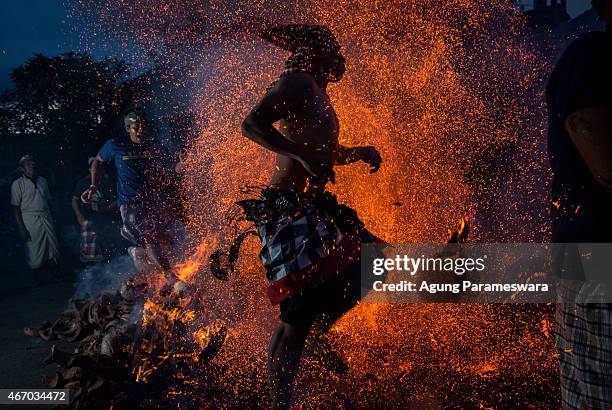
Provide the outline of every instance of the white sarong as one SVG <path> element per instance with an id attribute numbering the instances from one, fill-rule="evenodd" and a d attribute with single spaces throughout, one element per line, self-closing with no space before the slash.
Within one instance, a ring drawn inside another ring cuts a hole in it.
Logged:
<path id="1" fill-rule="evenodd" d="M 26 244 L 27 263 L 31 269 L 35 269 L 41 267 L 49 260 L 54 260 L 56 263 L 59 254 L 58 243 L 56 235 L 54 230 L 52 218 L 48 212 L 28 212 L 22 211 L 22 217 L 26 228 L 31 238 Z"/>
<path id="2" fill-rule="evenodd" d="M 42 177 L 38 177 L 35 185 L 32 180 L 25 177 L 21 177 L 14 181 L 11 188 L 11 204 L 20 208 L 25 227 L 29 234 L 30 239 L 26 244 L 26 255 L 28 266 L 33 269 L 41 267 L 49 260 L 54 260 L 57 262 L 59 254 L 59 248 L 49 208 L 48 200 L 50 195 L 46 180 Z"/>

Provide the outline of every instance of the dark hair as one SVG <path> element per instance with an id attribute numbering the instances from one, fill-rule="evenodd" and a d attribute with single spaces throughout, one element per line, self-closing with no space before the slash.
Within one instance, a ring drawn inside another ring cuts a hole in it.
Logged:
<path id="1" fill-rule="evenodd" d="M 20 159 L 18 163 L 19 167 L 22 169 L 26 162 L 31 161 L 35 162 L 36 161 L 34 157 L 35 156 L 29 155 L 31 154 L 27 154 L 20 158 Z"/>
<path id="2" fill-rule="evenodd" d="M 600 16 L 602 15 L 605 7 L 608 0 L 592 0 L 591 2 L 593 7 L 597 12 Z"/>
<path id="3" fill-rule="evenodd" d="M 146 116 L 144 112 L 140 107 L 136 107 L 132 106 L 132 107 L 125 109 L 122 114 L 122 117 L 124 120 L 129 117 L 130 118 L 134 121 L 145 124 L 148 122 Z"/>

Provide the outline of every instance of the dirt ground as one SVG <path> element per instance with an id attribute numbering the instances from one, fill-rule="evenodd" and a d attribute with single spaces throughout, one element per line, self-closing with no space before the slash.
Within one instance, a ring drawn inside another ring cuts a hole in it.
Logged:
<path id="1" fill-rule="evenodd" d="M 74 250 L 67 247 L 66 241 L 62 241 L 62 261 L 59 267 L 31 271 L 26 266 L 14 235 L 0 235 L 1 249 L 0 277 L 2 285 L 0 289 L 0 359 L 0 389 L 24 389 L 49 388 L 42 382 L 42 375 L 53 375 L 55 371 L 54 365 L 44 365 L 43 361 L 49 353 L 52 343 L 70 350 L 66 343 L 59 341 L 47 342 L 24 335 L 22 328 L 39 324 L 46 320 L 53 320 L 67 305 L 74 292 L 75 272 L 80 269 Z M 1 406 L 5 408 L 51 408 L 47 406 L 33 406 L 18 405 L 14 406 Z"/>

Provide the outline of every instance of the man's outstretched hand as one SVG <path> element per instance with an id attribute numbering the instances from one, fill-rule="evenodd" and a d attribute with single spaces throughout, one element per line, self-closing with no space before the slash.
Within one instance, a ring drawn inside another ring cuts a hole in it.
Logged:
<path id="1" fill-rule="evenodd" d="M 373 146 L 358 147 L 358 153 L 359 159 L 366 163 L 370 166 L 370 174 L 377 172 L 380 168 L 382 162 L 382 158 L 380 154 L 377 149 Z"/>

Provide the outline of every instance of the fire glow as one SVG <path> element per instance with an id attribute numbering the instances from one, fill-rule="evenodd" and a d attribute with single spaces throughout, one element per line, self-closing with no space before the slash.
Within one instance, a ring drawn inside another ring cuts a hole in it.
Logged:
<path id="1" fill-rule="evenodd" d="M 328 25 L 337 35 L 347 57 L 347 76 L 329 89 L 341 125 L 340 142 L 345 145 L 376 145 L 384 160 L 381 172 L 370 176 L 363 165 L 336 167 L 336 184 L 329 187 L 341 201 L 354 208 L 371 231 L 389 242 L 441 242 L 448 227 L 467 214 L 475 222 L 474 241 L 538 241 L 546 237 L 546 194 L 543 180 L 547 177 L 541 92 L 547 68 L 538 54 L 520 37 L 523 21 L 508 1 L 481 2 L 476 0 L 375 2 L 366 0 L 280 2 L 268 0 L 254 2 L 196 1 L 127 0 L 94 2 L 83 0 L 72 2 L 72 16 L 89 24 L 83 41 L 97 47 L 100 38 L 130 49 L 133 57 L 141 63 L 149 52 L 157 53 L 162 64 L 183 69 L 170 72 L 179 91 L 191 95 L 191 111 L 196 117 L 201 136 L 189 148 L 184 186 L 190 209 L 188 227 L 194 255 L 178 267 L 179 277 L 199 289 L 206 312 L 195 312 L 194 320 L 218 318 L 228 321 L 231 336 L 215 361 L 226 405 L 265 404 L 265 353 L 276 314 L 266 299 L 256 241 L 246 242 L 238 267 L 240 274 L 223 283 L 208 275 L 205 262 L 215 245 L 230 237 L 222 218 L 245 184 L 266 184 L 274 155 L 241 138 L 239 125 L 250 108 L 280 72 L 286 55 L 257 39 L 256 31 L 266 24 L 309 22 Z M 516 407 L 539 400 L 556 404 L 557 393 L 551 394 L 556 377 L 550 307 L 516 308 L 479 305 L 360 305 L 338 322 L 329 338 L 350 364 L 351 373 L 340 381 L 306 358 L 297 386 L 296 399 L 322 406 L 339 404 L 349 396 L 358 407 L 377 407 L 393 397 L 399 406 L 420 403 L 440 406 L 449 403 L 504 406 L 503 388 L 522 389 L 513 400 Z M 147 314 L 157 314 L 153 304 Z"/>

